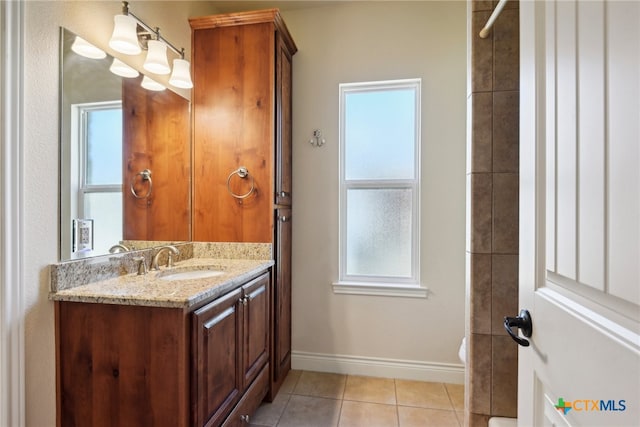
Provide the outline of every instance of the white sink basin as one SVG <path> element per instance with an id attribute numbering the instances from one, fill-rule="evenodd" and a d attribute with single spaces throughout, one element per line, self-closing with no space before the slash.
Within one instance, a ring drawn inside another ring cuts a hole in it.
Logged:
<path id="1" fill-rule="evenodd" d="M 190 270 L 168 271 L 159 274 L 158 278 L 169 281 L 178 280 L 188 280 L 210 278 L 218 276 L 225 274 L 224 271 L 209 269 L 188 269 Z"/>

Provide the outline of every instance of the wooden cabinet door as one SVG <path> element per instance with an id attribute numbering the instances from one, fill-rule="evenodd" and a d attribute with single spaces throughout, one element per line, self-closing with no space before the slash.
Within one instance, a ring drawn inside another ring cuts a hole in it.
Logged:
<path id="1" fill-rule="evenodd" d="M 276 209 L 276 224 L 275 248 L 276 256 L 274 296 L 275 305 L 274 310 L 275 333 L 274 346 L 274 378 L 276 383 L 281 382 L 288 371 L 290 366 L 291 346 L 291 237 L 292 230 L 291 215 L 291 208 Z"/>
<path id="2" fill-rule="evenodd" d="M 269 352 L 269 312 L 270 278 L 269 274 L 265 274 L 244 285 L 243 289 L 244 333 L 243 366 L 244 386 L 248 387 L 258 374 L 268 360 Z"/>
<path id="3" fill-rule="evenodd" d="M 125 305 L 70 302 L 55 302 L 57 385 L 57 427 L 76 426 L 107 427 L 124 426 L 186 427 L 190 425 L 188 371 L 189 362 L 187 318 L 181 309 Z"/>
<path id="4" fill-rule="evenodd" d="M 292 55 L 281 37 L 276 37 L 276 45 L 276 150 L 275 167 L 276 171 L 275 198 L 275 204 L 284 205 L 291 205 L 292 201 L 292 87 Z"/>
<path id="5" fill-rule="evenodd" d="M 241 358 L 242 316 L 238 306 L 243 290 L 238 289 L 218 299 L 196 311 L 194 315 L 193 328 L 194 360 L 192 390 L 194 394 L 193 398 L 195 426 L 219 426 L 240 399 L 243 389 L 241 366 Z"/>
<path id="6" fill-rule="evenodd" d="M 271 242 L 273 230 L 271 211 L 272 207 L 273 180 L 274 96 L 274 28 L 271 22 L 194 30 L 193 38 L 194 49 L 193 136 L 193 240 L 200 241 L 245 242 Z M 249 174 L 244 180 L 233 172 L 243 165 Z M 244 199 L 233 198 L 230 191 L 239 196 L 249 193 L 253 186 L 254 190 Z"/>

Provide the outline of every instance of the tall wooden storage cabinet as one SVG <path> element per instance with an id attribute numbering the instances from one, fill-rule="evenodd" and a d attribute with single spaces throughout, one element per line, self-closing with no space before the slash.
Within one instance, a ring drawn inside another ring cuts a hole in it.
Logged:
<path id="1" fill-rule="evenodd" d="M 267 242 L 274 244 L 275 279 L 272 303 L 271 394 L 273 399 L 290 368 L 291 344 L 291 133 L 292 108 L 291 104 L 292 56 L 297 49 L 277 9 L 266 10 L 191 18 L 192 36 L 192 55 L 194 86 L 192 97 L 193 113 L 193 169 L 192 232 L 194 241 Z M 244 178 L 236 171 L 244 167 L 248 173 Z"/>

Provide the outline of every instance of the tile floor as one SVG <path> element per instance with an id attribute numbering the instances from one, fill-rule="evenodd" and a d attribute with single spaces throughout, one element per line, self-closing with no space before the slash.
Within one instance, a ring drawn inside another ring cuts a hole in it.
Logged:
<path id="1" fill-rule="evenodd" d="M 461 426 L 463 422 L 464 404 L 464 392 L 463 385 L 368 377 L 304 371 L 291 371 L 273 403 L 263 403 L 251 419 L 251 427 L 423 427 L 435 426 L 440 427 Z"/>

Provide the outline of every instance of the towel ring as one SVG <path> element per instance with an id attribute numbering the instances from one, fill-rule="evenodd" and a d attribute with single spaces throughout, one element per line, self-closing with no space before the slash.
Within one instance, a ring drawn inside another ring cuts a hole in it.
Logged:
<path id="1" fill-rule="evenodd" d="M 153 184 L 151 178 L 151 169 L 146 169 L 137 173 L 132 179 L 130 187 L 131 192 L 135 198 L 140 199 L 148 198 L 152 192 Z M 138 176 L 141 176 L 141 181 L 148 181 L 149 183 L 147 192 L 143 195 L 138 194 L 135 189 L 134 185 Z"/>
<path id="2" fill-rule="evenodd" d="M 255 181 L 253 177 L 249 173 L 246 167 L 242 166 L 230 173 L 227 179 L 227 189 L 230 195 L 237 199 L 241 200 L 246 198 L 254 192 L 255 188 Z M 251 187 L 248 192 L 242 195 L 239 195 L 233 192 L 230 186 L 231 179 L 234 175 L 238 175 L 241 179 L 245 179 L 248 176 L 251 180 Z"/>

